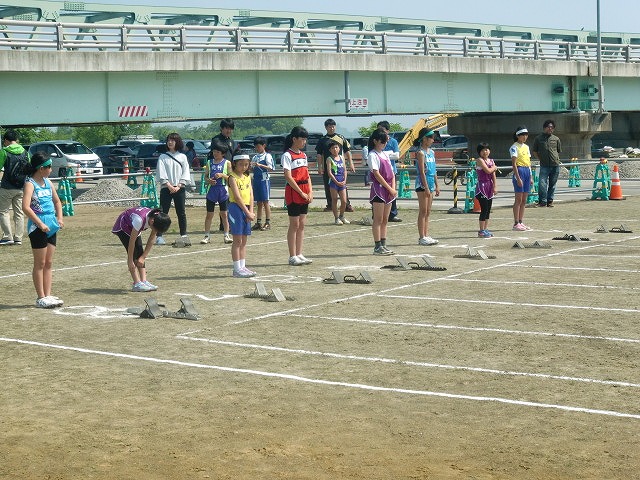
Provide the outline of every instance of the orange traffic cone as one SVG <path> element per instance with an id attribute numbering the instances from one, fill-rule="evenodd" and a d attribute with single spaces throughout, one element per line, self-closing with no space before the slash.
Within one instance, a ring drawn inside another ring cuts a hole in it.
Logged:
<path id="1" fill-rule="evenodd" d="M 475 196 L 474 198 L 473 211 L 473 213 L 479 213 L 481 212 L 481 208 L 478 200 Z"/>
<path id="2" fill-rule="evenodd" d="M 625 200 L 622 192 L 619 171 L 618 165 L 617 164 L 613 166 L 613 171 L 611 177 L 611 186 L 609 198 L 611 200 Z"/>
<path id="3" fill-rule="evenodd" d="M 80 175 L 80 168 L 79 164 L 76 168 L 76 183 L 81 183 L 83 182 L 83 178 Z"/>
<path id="4" fill-rule="evenodd" d="M 125 160 L 123 162 L 123 174 L 124 174 L 122 178 L 126 180 L 128 180 L 129 169 L 128 162 L 129 161 Z"/>

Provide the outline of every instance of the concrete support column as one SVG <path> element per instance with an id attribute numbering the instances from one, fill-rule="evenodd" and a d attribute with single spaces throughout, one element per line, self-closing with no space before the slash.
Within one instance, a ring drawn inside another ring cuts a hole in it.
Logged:
<path id="1" fill-rule="evenodd" d="M 591 139 L 594 134 L 611 131 L 612 125 L 612 118 L 610 113 L 575 112 L 551 113 L 465 114 L 448 119 L 448 132 L 452 134 L 464 134 L 469 140 L 469 156 L 476 157 L 476 145 L 481 142 L 486 142 L 490 144 L 493 159 L 509 159 L 508 151 L 513 142 L 513 135 L 517 126 L 522 125 L 526 126 L 530 133 L 527 144 L 531 147 L 535 137 L 543 131 L 542 126 L 545 120 L 550 119 L 554 121 L 556 126 L 555 133 L 561 140 L 563 151 L 560 159 L 565 160 L 575 157 L 581 159 L 591 159 Z"/>

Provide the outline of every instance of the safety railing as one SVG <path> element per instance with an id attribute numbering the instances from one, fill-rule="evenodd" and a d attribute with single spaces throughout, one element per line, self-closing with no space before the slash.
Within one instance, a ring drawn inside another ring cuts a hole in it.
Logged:
<path id="1" fill-rule="evenodd" d="M 0 19 L 0 50 L 115 51 L 173 51 L 206 52 L 248 51 L 265 52 L 324 52 L 362 54 L 366 53 L 402 55 L 535 60 L 596 61 L 598 44 L 566 41 L 516 39 L 398 32 L 287 28 L 236 27 L 189 25 L 147 25 L 37 22 Z M 640 44 L 608 44 L 601 44 L 602 59 L 606 62 L 640 63 Z"/>

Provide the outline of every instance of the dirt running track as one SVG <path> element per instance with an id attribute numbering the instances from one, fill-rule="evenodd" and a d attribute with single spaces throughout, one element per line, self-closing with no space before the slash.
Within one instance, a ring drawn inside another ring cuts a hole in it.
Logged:
<path id="1" fill-rule="evenodd" d="M 260 273 L 255 279 L 231 279 L 230 250 L 218 234 L 211 245 L 199 245 L 205 209 L 189 209 L 192 248 L 155 247 L 148 262 L 149 279 L 161 287 L 155 295 L 132 293 L 123 250 L 109 229 L 119 210 L 82 206 L 61 231 L 54 266 L 54 293 L 66 301 L 63 309 L 36 310 L 30 274 L 32 259 L 29 245 L 0 248 L 0 478 L 14 479 L 640 479 L 640 225 L 640 198 L 617 202 L 588 201 L 560 204 L 554 209 L 528 209 L 525 221 L 535 229 L 524 233 L 511 231 L 510 209 L 495 209 L 492 220 L 493 239 L 476 239 L 477 215 L 433 214 L 430 233 L 441 241 L 436 247 L 418 247 L 414 211 L 403 211 L 404 222 L 390 226 L 388 244 L 400 255 L 428 254 L 447 271 L 397 271 L 379 268 L 397 263 L 393 257 L 373 257 L 370 227 L 358 225 L 333 226 L 331 213 L 310 212 L 304 253 L 315 262 L 302 268 L 287 266 L 286 213 L 275 212 L 272 231 L 254 233 L 249 240 L 247 265 Z M 182 297 L 190 297 L 202 320 L 144 319 L 124 313 L 127 307 L 144 306 L 144 299 L 152 296 L 176 311 Z M 255 289 L 256 281 L 296 299 L 280 303 L 242 297 Z M 373 284 L 323 284 L 336 268 L 349 275 L 369 272 Z M 470 246 L 481 247 L 490 259 L 455 258 Z M 552 245 L 549 249 L 511 248 L 517 240 L 530 244 L 537 240 Z M 625 224 L 633 233 L 593 233 L 601 224 L 610 229 Z M 583 242 L 550 240 L 567 232 L 591 239 Z M 362 211 L 349 217 L 355 221 L 367 213 Z"/>

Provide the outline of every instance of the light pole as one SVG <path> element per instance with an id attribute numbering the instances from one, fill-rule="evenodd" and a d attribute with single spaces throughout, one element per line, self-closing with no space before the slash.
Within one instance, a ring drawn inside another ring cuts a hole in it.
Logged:
<path id="1" fill-rule="evenodd" d="M 597 0 L 597 53 L 598 75 L 598 112 L 600 113 L 604 112 L 604 92 L 603 85 L 602 62 L 601 28 L 600 13 L 600 0 Z"/>

